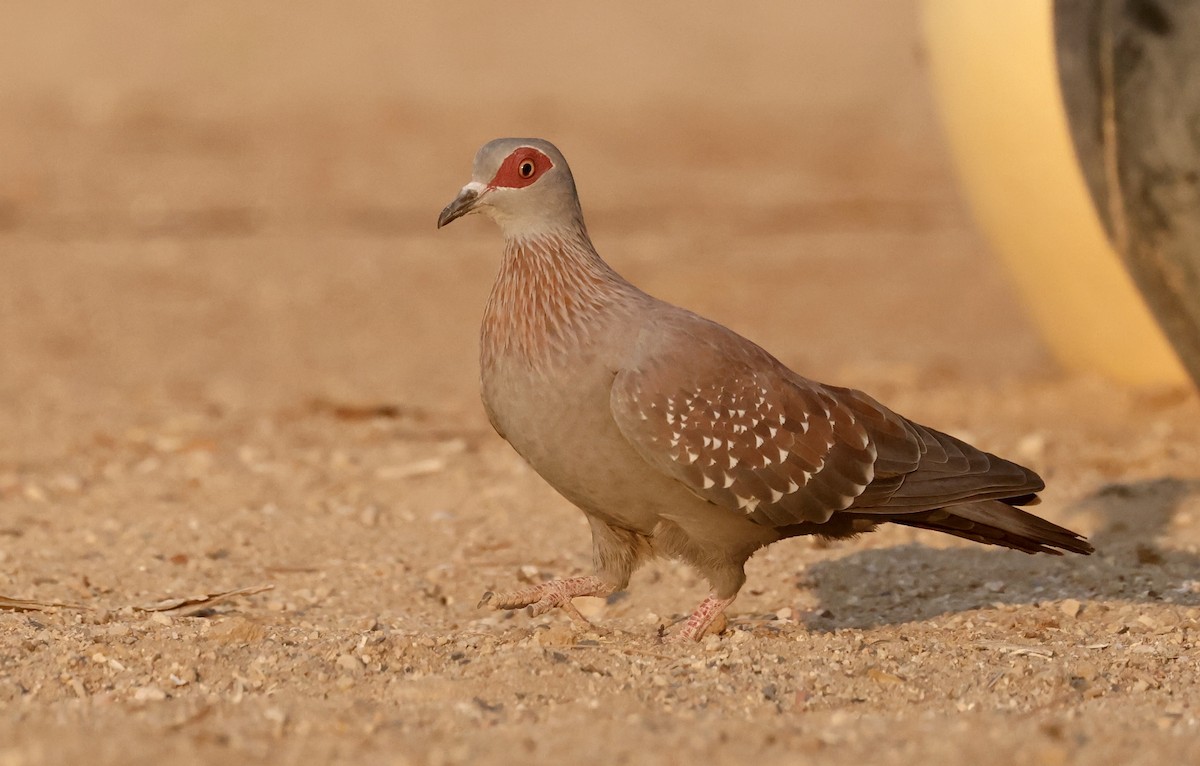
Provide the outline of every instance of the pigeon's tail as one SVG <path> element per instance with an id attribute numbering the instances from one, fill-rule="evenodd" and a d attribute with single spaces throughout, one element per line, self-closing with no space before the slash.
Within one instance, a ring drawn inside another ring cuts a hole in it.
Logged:
<path id="1" fill-rule="evenodd" d="M 1026 498 L 1015 498 L 1008 501 L 990 500 L 958 505 L 936 510 L 890 516 L 887 520 L 898 524 L 946 533 L 981 543 L 1001 546 L 1029 553 L 1048 553 L 1059 556 L 1065 551 L 1088 555 L 1095 550 L 1081 535 L 1009 504 Z"/>

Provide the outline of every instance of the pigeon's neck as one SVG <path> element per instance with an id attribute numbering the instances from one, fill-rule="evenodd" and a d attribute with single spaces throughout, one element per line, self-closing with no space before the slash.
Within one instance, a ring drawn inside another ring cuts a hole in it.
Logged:
<path id="1" fill-rule="evenodd" d="M 515 357 L 533 367 L 539 367 L 585 347 L 593 338 L 601 336 L 614 320 L 627 315 L 634 302 L 646 296 L 617 273 L 598 255 L 582 225 L 559 230 L 548 230 L 507 237 L 502 263 L 486 307 L 482 329 L 481 360 L 485 370 L 501 359 Z"/>

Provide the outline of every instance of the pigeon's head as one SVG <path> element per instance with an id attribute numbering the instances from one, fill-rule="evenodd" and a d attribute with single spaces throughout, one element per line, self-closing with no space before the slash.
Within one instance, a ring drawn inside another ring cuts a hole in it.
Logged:
<path id="1" fill-rule="evenodd" d="M 542 139 L 502 138 L 487 143 L 476 153 L 471 181 L 464 186 L 458 195 L 440 214 L 438 220 L 439 228 L 468 213 L 481 212 L 496 221 L 507 236 L 517 236 L 582 225 L 582 217 L 571 172 L 563 156 L 554 145 Z"/>

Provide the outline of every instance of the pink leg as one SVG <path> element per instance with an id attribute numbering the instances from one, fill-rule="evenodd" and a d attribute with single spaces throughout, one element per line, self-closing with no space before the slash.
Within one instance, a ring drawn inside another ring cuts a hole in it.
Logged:
<path id="1" fill-rule="evenodd" d="M 698 641 L 704 636 L 705 632 L 713 623 L 735 599 L 735 596 L 724 599 L 718 597 L 714 594 L 710 594 L 693 612 L 685 624 L 679 631 L 668 638 L 668 643 L 682 643 Z"/>
<path id="2" fill-rule="evenodd" d="M 494 610 L 506 610 L 526 608 L 530 616 L 538 616 L 556 607 L 561 608 L 571 617 L 585 625 L 591 624 L 574 606 L 570 599 L 579 596 L 589 596 L 606 597 L 614 591 L 613 587 L 594 575 L 553 580 L 521 590 L 497 594 L 490 591 L 484 593 L 479 603 L 478 608 L 488 607 Z"/>

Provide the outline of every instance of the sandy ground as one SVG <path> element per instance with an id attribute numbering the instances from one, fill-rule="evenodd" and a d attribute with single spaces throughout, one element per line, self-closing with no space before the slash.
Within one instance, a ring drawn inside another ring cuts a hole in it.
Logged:
<path id="1" fill-rule="evenodd" d="M 1200 762 L 1200 498 L 1200 404 L 1189 390 L 1134 392 L 1054 367 L 962 210 L 932 118 L 912 10 L 901 3 L 713 7 L 674 2 L 585 11 L 560 3 L 307 5 L 224 1 L 192 5 L 54 2 L 7 7 L 0 56 L 0 626 L 0 764 L 77 763 L 804 763 L 1152 764 Z M 496 231 L 475 219 L 435 233 L 433 218 L 466 179 L 472 153 L 485 139 L 514 132 L 552 137 L 571 157 L 596 243 L 614 265 L 650 291 L 726 322 L 811 376 L 864 388 L 908 415 L 1034 465 L 1050 482 L 1040 512 L 1091 536 L 1099 551 L 1090 558 L 1029 557 L 900 529 L 829 547 L 793 539 L 756 556 L 727 632 L 693 647 L 660 646 L 655 636 L 701 599 L 705 587 L 688 569 L 665 561 L 638 574 L 627 595 L 581 604 L 598 628 L 582 632 L 561 616 L 494 615 L 474 608 L 483 590 L 589 570 L 591 546 L 582 516 L 540 482 L 488 428 L 476 398 L 475 330 L 500 249 Z"/>

